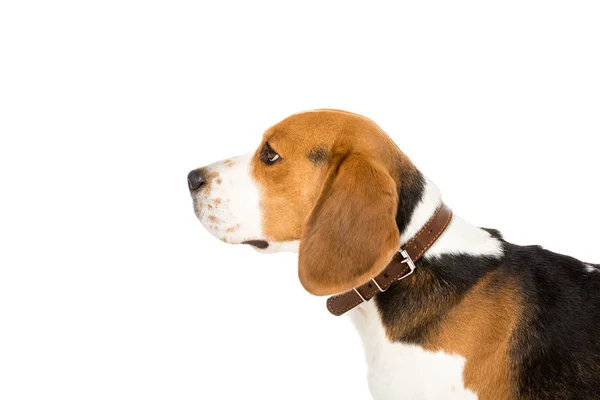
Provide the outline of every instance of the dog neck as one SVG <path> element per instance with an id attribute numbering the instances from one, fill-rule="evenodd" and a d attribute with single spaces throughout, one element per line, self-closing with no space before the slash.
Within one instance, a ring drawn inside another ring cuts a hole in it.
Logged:
<path id="1" fill-rule="evenodd" d="M 459 216 L 455 214 L 447 229 L 436 242 L 425 254 L 424 258 L 428 259 L 443 255 L 464 255 L 498 257 L 502 255 L 502 244 L 497 235 L 469 223 Z M 442 203 L 442 195 L 438 188 L 427 178 L 423 178 L 421 194 L 419 202 L 408 202 L 414 204 L 413 209 L 405 213 L 410 215 L 404 229 L 401 232 L 401 246 L 407 242 L 425 225 Z"/>
<path id="2" fill-rule="evenodd" d="M 452 307 L 455 300 L 503 258 L 503 240 L 497 232 L 473 226 L 458 215 L 455 215 L 445 231 L 417 265 L 417 269 L 413 277 L 392 285 L 388 291 L 377 295 L 368 303 L 360 305 L 351 315 L 363 339 L 372 334 L 367 331 L 373 329 L 370 323 L 365 326 L 365 321 L 377 321 L 385 330 L 389 340 L 415 344 L 420 344 L 427 338 L 427 319 L 433 315 L 439 317 Z M 408 189 L 414 193 L 419 192 L 420 200 L 405 201 L 404 205 L 412 205 L 412 210 L 399 210 L 399 214 L 410 215 L 401 232 L 401 244 L 406 243 L 425 225 L 443 201 L 440 191 L 431 181 L 423 177 L 420 190 Z M 410 319 L 411 324 L 405 324 L 405 319 Z"/>
<path id="3" fill-rule="evenodd" d="M 466 359 L 452 348 L 442 346 L 437 339 L 439 328 L 438 322 L 450 314 L 464 296 L 490 271 L 501 262 L 504 252 L 504 242 L 498 233 L 474 226 L 455 214 L 446 230 L 418 263 L 415 272 L 410 278 L 395 283 L 386 292 L 378 294 L 367 303 L 363 303 L 348 313 L 362 340 L 369 372 L 369 385 L 374 398 L 461 398 L 476 399 L 475 394 L 467 389 L 459 389 L 464 386 L 463 375 Z M 402 245 L 410 240 L 427 222 L 442 202 L 441 193 L 431 181 L 423 177 L 421 183 L 414 181 L 415 187 L 406 189 L 407 193 L 417 194 L 418 200 L 400 193 L 401 204 L 409 209 L 399 210 L 398 214 L 407 219 L 400 227 Z M 455 332 L 458 341 L 467 342 L 472 339 L 463 332 Z M 453 393 L 457 397 L 448 397 L 448 393 Z M 430 376 L 435 376 L 433 385 Z"/>

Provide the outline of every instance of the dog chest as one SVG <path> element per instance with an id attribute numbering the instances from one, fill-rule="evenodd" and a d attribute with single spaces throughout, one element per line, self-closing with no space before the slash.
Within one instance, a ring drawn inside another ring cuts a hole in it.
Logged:
<path id="1" fill-rule="evenodd" d="M 403 399 L 420 400 L 437 399 L 460 400 L 473 400 L 478 398 L 472 391 L 464 388 L 463 381 L 464 358 L 442 352 L 429 352 L 417 346 L 389 342 L 374 303 L 370 302 L 364 304 L 350 312 L 350 316 L 363 342 L 368 370 L 368 380 L 369 388 L 375 400 L 392 400 Z"/>

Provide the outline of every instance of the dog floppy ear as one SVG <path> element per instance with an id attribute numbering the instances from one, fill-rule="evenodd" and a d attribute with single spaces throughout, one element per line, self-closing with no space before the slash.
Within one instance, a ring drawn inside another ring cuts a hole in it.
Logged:
<path id="1" fill-rule="evenodd" d="M 351 154 L 337 162 L 333 162 L 317 202 L 308 218 L 301 237 L 299 255 L 299 278 L 306 291 L 316 295 L 328 295 L 349 290 L 366 282 L 383 270 L 399 247 L 400 239 L 395 219 L 398 205 L 398 195 L 396 182 L 381 164 L 360 154 Z"/>

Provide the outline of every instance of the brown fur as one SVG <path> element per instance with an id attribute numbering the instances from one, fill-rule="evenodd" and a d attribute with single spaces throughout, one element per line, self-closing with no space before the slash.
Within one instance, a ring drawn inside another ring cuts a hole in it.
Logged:
<path id="1" fill-rule="evenodd" d="M 444 284 L 429 271 L 425 269 L 418 269 L 410 280 L 398 282 L 404 289 L 413 293 L 414 298 L 409 298 L 411 311 L 398 316 L 401 320 L 387 320 L 386 331 L 391 342 L 413 341 L 413 332 L 420 332 L 422 336 L 418 341 L 424 349 L 435 352 L 442 351 L 449 354 L 456 354 L 465 358 L 466 362 L 463 376 L 465 387 L 478 394 L 480 400 L 501 400 L 514 398 L 515 389 L 510 354 L 511 337 L 519 320 L 523 307 L 515 282 L 508 280 L 497 272 L 490 272 L 462 297 L 448 291 Z"/>
<path id="2" fill-rule="evenodd" d="M 463 378 L 466 387 L 477 393 L 480 400 L 500 400 L 513 398 L 515 391 L 511 374 L 513 367 L 510 363 L 509 349 L 511 342 L 511 336 L 517 323 L 522 308 L 514 282 L 505 282 L 500 286 L 501 279 L 493 279 L 494 272 L 485 277 L 463 298 L 461 302 L 452 308 L 439 326 L 438 330 L 425 347 L 430 350 L 442 350 L 451 354 L 458 354 L 465 357 L 466 361 Z"/>

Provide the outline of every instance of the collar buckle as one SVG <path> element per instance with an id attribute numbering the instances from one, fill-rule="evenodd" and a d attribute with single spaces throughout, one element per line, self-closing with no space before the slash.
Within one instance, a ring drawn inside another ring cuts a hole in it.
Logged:
<path id="1" fill-rule="evenodd" d="M 404 258 L 401 262 L 401 263 L 405 264 L 409 267 L 410 271 L 405 275 L 397 279 L 397 280 L 401 280 L 413 274 L 416 268 L 414 262 L 411 257 L 406 250 L 401 250 L 400 253 Z"/>
<path id="2" fill-rule="evenodd" d="M 330 297 L 327 302 L 327 307 L 332 314 L 339 316 L 355 307 L 362 302 L 366 302 L 379 292 L 373 290 L 373 283 L 381 294 L 390 288 L 393 282 L 402 280 L 413 274 L 416 269 L 415 261 L 419 261 L 445 231 L 452 219 L 453 213 L 443 202 L 431 218 L 425 225 L 410 241 L 405 244 L 406 248 L 402 249 L 395 253 L 393 258 L 380 274 L 365 284 L 341 294 Z M 365 297 L 361 292 L 368 293 Z M 360 300 L 356 299 L 357 295 Z M 379 277 L 379 281 L 375 280 Z"/>
<path id="3" fill-rule="evenodd" d="M 409 272 L 402 276 L 396 279 L 397 282 L 413 274 L 416 268 L 414 262 L 406 250 L 402 250 L 398 252 L 404 259 L 399 263 L 406 264 L 409 268 Z M 380 293 L 383 293 L 391 287 L 391 284 L 384 290 L 374 277 L 371 282 L 376 286 Z M 358 288 L 353 288 L 354 292 L 359 296 L 362 301 L 366 303 L 368 300 L 356 289 Z"/>

